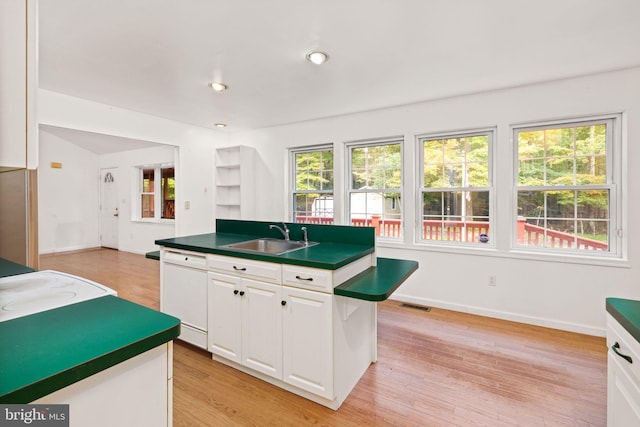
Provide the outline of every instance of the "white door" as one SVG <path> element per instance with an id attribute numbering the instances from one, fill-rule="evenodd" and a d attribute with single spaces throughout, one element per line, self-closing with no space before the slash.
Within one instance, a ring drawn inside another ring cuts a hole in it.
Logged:
<path id="1" fill-rule="evenodd" d="M 101 170 L 100 178 L 101 198 L 101 214 L 100 218 L 101 236 L 101 246 L 109 248 L 118 249 L 118 233 L 119 213 L 118 209 L 117 174 L 117 168 L 106 168 Z"/>

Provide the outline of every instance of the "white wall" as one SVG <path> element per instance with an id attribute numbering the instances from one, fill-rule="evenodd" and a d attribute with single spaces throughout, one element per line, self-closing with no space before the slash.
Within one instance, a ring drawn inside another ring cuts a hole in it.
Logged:
<path id="1" fill-rule="evenodd" d="M 38 109 L 38 123 L 48 125 L 177 146 L 179 150 L 176 163 L 176 235 L 189 235 L 210 232 L 215 229 L 213 194 L 214 167 L 214 147 L 226 145 L 226 136 L 218 131 L 190 125 L 65 95 L 39 88 L 37 97 Z M 143 252 L 148 246 L 127 247 L 129 251 Z M 184 209 L 186 200 L 190 202 L 190 209 Z M 132 242 L 141 240 L 133 238 Z"/>
<path id="2" fill-rule="evenodd" d="M 154 164 L 174 163 L 177 147 L 164 145 L 156 147 L 118 152 L 99 156 L 99 168 L 116 168 L 118 199 L 118 211 L 122 213 L 118 218 L 118 250 L 136 253 L 144 253 L 157 249 L 153 242 L 157 239 L 166 238 L 175 236 L 175 221 L 138 221 L 134 212 L 138 209 L 135 198 L 139 194 L 133 190 L 138 186 L 138 166 Z"/>
<path id="3" fill-rule="evenodd" d="M 392 295 L 398 299 L 603 336 L 605 325 L 605 298 L 611 296 L 640 299 L 640 251 L 636 242 L 640 241 L 640 228 L 633 220 L 640 217 L 640 144 L 635 143 L 640 140 L 640 68 L 440 100 L 235 134 L 229 145 L 241 144 L 255 146 L 259 155 L 257 189 L 258 219 L 272 220 L 289 218 L 286 194 L 286 147 L 335 143 L 336 168 L 344 170 L 344 142 L 356 140 L 403 135 L 405 143 L 405 182 L 416 182 L 414 146 L 416 135 L 432 132 L 462 130 L 480 127 L 497 127 L 496 160 L 500 166 L 496 171 L 496 186 L 502 195 L 510 194 L 512 183 L 512 150 L 510 125 L 531 121 L 574 117 L 604 113 L 625 113 L 624 137 L 629 141 L 625 158 L 628 170 L 625 202 L 628 221 L 624 233 L 628 249 L 628 261 L 608 266 L 566 261 L 539 260 L 510 251 L 509 227 L 499 226 L 495 251 L 450 251 L 429 249 L 415 245 L 412 227 L 405 227 L 406 241 L 399 245 L 378 245 L 378 256 L 419 260 L 420 269 Z M 501 224 L 510 222 L 511 200 L 509 196 L 498 199 L 495 214 Z M 410 192 L 403 198 L 406 224 L 415 223 L 415 202 Z M 345 180 L 335 180 L 336 200 L 344 195 Z M 498 286 L 488 287 L 488 275 L 496 275 Z"/>
<path id="4" fill-rule="evenodd" d="M 40 147 L 39 151 L 38 186 L 38 197 L 39 253 L 47 253 L 88 248 L 99 246 L 99 164 L 98 155 L 68 142 L 52 134 L 41 130 L 39 138 Z M 51 162 L 62 163 L 62 168 L 58 169 L 50 167 Z"/>
<path id="5" fill-rule="evenodd" d="M 509 126 L 515 123 L 606 113 L 625 113 L 625 137 L 629 141 L 625 158 L 628 169 L 625 203 L 628 221 L 624 233 L 628 249 L 628 262 L 613 266 L 538 260 L 509 251 L 510 236 L 502 225 L 496 239 L 497 249 L 486 251 L 439 251 L 413 245 L 413 228 L 406 227 L 406 243 L 399 245 L 379 245 L 378 256 L 419 260 L 420 269 L 394 293 L 393 298 L 603 336 L 605 325 L 604 299 L 609 296 L 640 299 L 640 251 L 636 242 L 640 241 L 640 229 L 633 220 L 640 217 L 640 144 L 634 143 L 640 140 L 640 68 L 422 103 L 235 134 L 228 137 L 216 132 L 42 90 L 38 93 L 39 123 L 175 145 L 179 146 L 176 235 L 197 234 L 214 230 L 213 167 L 215 147 L 241 144 L 255 147 L 258 154 L 256 200 L 257 220 L 280 220 L 288 217 L 285 181 L 287 147 L 332 143 L 336 143 L 336 167 L 344 171 L 344 141 L 402 135 L 406 141 L 404 182 L 415 182 L 415 166 L 413 146 L 416 134 L 484 127 L 497 127 L 496 161 L 503 166 L 496 171 L 496 186 L 502 194 L 508 194 L 511 187 L 512 151 Z M 510 197 L 498 199 L 495 214 L 499 222 L 508 222 L 511 210 Z M 403 198 L 406 223 L 413 224 L 415 204 L 409 194 Z M 345 181 L 336 179 L 336 199 L 344 194 Z M 487 287 L 488 275 L 496 275 L 497 287 Z M 184 209 L 184 201 L 190 201 L 191 209 Z"/>

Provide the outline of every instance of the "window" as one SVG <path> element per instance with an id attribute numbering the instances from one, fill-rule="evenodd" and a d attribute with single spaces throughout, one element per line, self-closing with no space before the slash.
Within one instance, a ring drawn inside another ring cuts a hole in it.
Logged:
<path id="1" fill-rule="evenodd" d="M 175 219 L 175 170 L 173 166 L 146 166 L 139 168 L 140 177 L 139 204 L 140 202 L 139 218 L 144 219 Z M 160 185 L 156 185 L 159 181 Z"/>
<path id="2" fill-rule="evenodd" d="M 375 226 L 377 236 L 398 239 L 402 237 L 402 212 L 400 200 L 402 189 L 402 158 L 401 141 L 392 141 L 349 145 L 350 173 L 349 200 L 350 224 L 356 226 Z"/>
<path id="3" fill-rule="evenodd" d="M 334 170 L 333 149 L 329 147 L 321 147 L 308 150 L 291 152 L 294 172 L 292 181 L 293 217 L 293 222 L 305 223 L 334 224 L 333 199 Z"/>
<path id="4" fill-rule="evenodd" d="M 491 238 L 492 175 L 491 170 L 491 147 L 493 143 L 493 130 L 420 137 L 418 142 L 421 171 L 419 176 L 421 200 L 419 218 L 421 218 L 418 241 L 441 241 L 457 244 L 488 244 Z"/>
<path id="5" fill-rule="evenodd" d="M 615 214 L 617 199 L 613 157 L 615 116 L 602 119 L 572 122 L 540 126 L 526 126 L 514 128 L 514 138 L 517 154 L 516 182 L 517 218 L 517 238 L 516 247 L 550 251 L 589 253 L 599 252 L 616 253 L 616 227 Z"/>

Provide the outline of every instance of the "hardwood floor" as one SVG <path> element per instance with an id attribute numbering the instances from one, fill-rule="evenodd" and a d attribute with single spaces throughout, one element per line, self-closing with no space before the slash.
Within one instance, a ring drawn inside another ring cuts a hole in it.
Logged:
<path id="1" fill-rule="evenodd" d="M 328 409 L 211 360 L 208 353 L 177 340 L 174 349 L 174 426 L 548 426 L 606 426 L 606 348 L 605 339 L 438 309 L 427 312 L 405 307 L 393 300 L 378 304 L 378 362 L 371 366 L 338 411 Z M 41 256 L 40 269 L 54 269 L 86 277 L 116 289 L 120 297 L 157 309 L 159 305 L 159 263 L 142 256 L 108 249 L 84 251 Z"/>

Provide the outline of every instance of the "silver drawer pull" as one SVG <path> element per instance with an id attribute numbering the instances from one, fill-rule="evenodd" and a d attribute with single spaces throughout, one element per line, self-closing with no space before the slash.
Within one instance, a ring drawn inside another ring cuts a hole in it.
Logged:
<path id="1" fill-rule="evenodd" d="M 304 278 L 298 275 L 295 275 L 296 279 L 300 280 L 309 281 L 313 281 L 313 278 L 312 277 L 308 278 Z"/>
<path id="2" fill-rule="evenodd" d="M 620 348 L 620 344 L 617 342 L 615 342 L 611 347 L 615 354 L 616 354 L 624 359 L 631 364 L 633 363 L 633 361 L 631 357 L 627 355 L 621 353 L 617 350 Z"/>
<path id="3" fill-rule="evenodd" d="M 234 265 L 233 268 L 234 270 L 239 271 L 245 271 L 248 269 L 244 268 L 239 268 Z"/>

